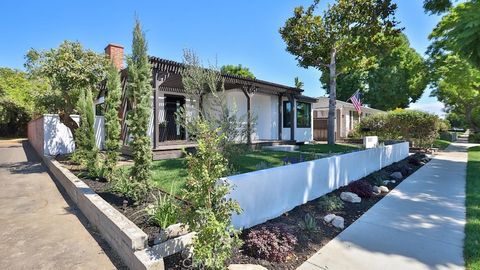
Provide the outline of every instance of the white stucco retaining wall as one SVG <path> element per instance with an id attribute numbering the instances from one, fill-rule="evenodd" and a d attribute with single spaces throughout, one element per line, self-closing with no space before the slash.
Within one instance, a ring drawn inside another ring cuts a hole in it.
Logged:
<path id="1" fill-rule="evenodd" d="M 408 157 L 409 151 L 409 146 L 407 142 L 339 155 L 295 164 L 272 168 L 228 177 L 227 181 L 235 187 L 228 197 L 238 201 L 243 211 L 240 215 L 233 215 L 231 224 L 236 228 L 248 228 L 279 216 L 297 206 L 319 197 L 351 182 L 362 178 L 384 167 Z"/>
<path id="2" fill-rule="evenodd" d="M 41 117 L 31 121 L 28 125 L 28 139 L 38 152 L 42 152 L 46 155 L 54 156 L 60 154 L 65 154 L 72 153 L 75 149 L 75 145 L 72 134 L 68 127 L 61 123 L 57 114 L 46 114 Z M 103 149 L 104 141 L 104 116 L 96 116 L 94 125 L 96 142 L 99 149 Z M 79 122 L 79 115 L 72 115 L 73 121 Z M 43 144 L 43 152 L 41 149 Z"/>

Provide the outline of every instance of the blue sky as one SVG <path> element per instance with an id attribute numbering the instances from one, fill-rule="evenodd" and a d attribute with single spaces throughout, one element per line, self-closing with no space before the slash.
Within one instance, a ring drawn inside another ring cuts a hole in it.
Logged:
<path id="1" fill-rule="evenodd" d="M 186 48 L 194 50 L 206 63 L 229 64 L 241 64 L 250 68 L 257 78 L 289 85 L 293 84 L 294 77 L 298 76 L 305 84 L 305 94 L 311 96 L 321 96 L 325 94 L 319 81 L 320 73 L 314 69 L 305 69 L 298 67 L 294 57 L 285 51 L 285 45 L 277 31 L 291 15 L 295 6 L 302 5 L 309 5 L 311 1 L 266 0 L 262 1 L 230 1 L 226 0 L 198 1 L 167 1 L 163 0 L 141 1 L 19 1 L 2 1 L 0 21 L 0 66 L 22 69 L 26 52 L 29 48 L 44 49 L 56 47 L 64 40 L 78 40 L 87 48 L 101 52 L 108 43 L 124 44 L 127 53 L 130 52 L 131 34 L 135 13 L 139 17 L 145 30 L 151 55 L 178 61 L 182 60 L 182 50 Z M 422 0 L 395 0 L 398 5 L 397 18 L 401 22 L 412 46 L 423 55 L 428 45 L 428 35 L 439 20 L 438 16 L 429 16 L 423 13 Z M 412 106 L 440 113 L 441 105 L 426 91 L 421 100 Z M 321 1 L 320 8 L 324 8 L 330 1 Z"/>

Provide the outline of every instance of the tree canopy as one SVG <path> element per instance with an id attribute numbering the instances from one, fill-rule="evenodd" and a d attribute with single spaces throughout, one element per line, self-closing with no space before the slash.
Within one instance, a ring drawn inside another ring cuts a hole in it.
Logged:
<path id="1" fill-rule="evenodd" d="M 41 81 L 30 78 L 27 73 L 21 71 L 8 68 L 0 68 L 0 136 L 26 136 L 26 125 L 31 118 L 46 112 L 45 108 L 40 102 L 40 98 L 48 89 L 48 85 Z"/>
<path id="2" fill-rule="evenodd" d="M 432 40 L 431 51 L 434 53 L 442 53 L 445 51 L 455 52 L 468 61 L 477 68 L 480 68 L 480 1 L 473 0 L 463 3 L 461 3 L 450 9 L 449 13 L 443 17 L 430 35 L 430 39 Z"/>
<path id="3" fill-rule="evenodd" d="M 286 21 L 284 26 L 279 31 L 287 46 L 287 51 L 294 55 L 301 67 L 314 67 L 329 75 L 329 88 L 328 143 L 333 144 L 334 138 L 336 87 L 336 77 L 343 73 L 348 73 L 352 70 L 371 65 L 372 58 L 385 43 L 389 36 L 396 35 L 401 31 L 397 27 L 397 22 L 394 17 L 396 6 L 391 0 L 337 0 L 333 5 L 329 5 L 322 15 L 314 14 L 320 0 L 316 0 L 306 9 L 302 6 L 294 8 L 294 15 Z"/>
<path id="4" fill-rule="evenodd" d="M 223 73 L 240 76 L 248 78 L 255 78 L 254 74 L 248 69 L 250 68 L 245 67 L 240 64 L 238 65 L 225 65 L 221 67 L 221 72 Z"/>
<path id="5" fill-rule="evenodd" d="M 64 41 L 59 47 L 44 51 L 40 51 L 33 49 L 29 50 L 26 56 L 27 60 L 25 66 L 32 76 L 46 79 L 52 89 L 46 92 L 42 100 L 44 104 L 52 112 L 59 114 L 61 122 L 71 129 L 73 135 L 78 127 L 78 124 L 69 116 L 75 112 L 80 92 L 86 89 L 90 89 L 95 96 L 98 91 L 98 86 L 101 81 L 105 79 L 108 66 L 107 58 L 103 55 L 90 50 L 84 49 L 79 42 Z"/>
<path id="6" fill-rule="evenodd" d="M 339 100 L 346 100 L 357 90 L 361 90 L 363 97 L 363 103 L 370 105 L 371 107 L 383 110 L 391 110 L 397 108 L 407 108 L 409 104 L 416 101 L 420 98 L 427 86 L 428 82 L 428 69 L 425 61 L 420 54 L 411 48 L 407 37 L 403 34 L 392 37 L 385 49 L 376 55 L 372 60 L 373 65 L 366 68 L 359 68 L 338 76 L 338 80 L 337 95 Z M 322 74 L 321 81 L 329 92 L 329 81 L 328 74 Z"/>
<path id="7" fill-rule="evenodd" d="M 437 97 L 439 101 L 443 102 L 449 111 L 458 115 L 462 115 L 470 128 L 474 131 L 480 131 L 480 70 L 475 68 L 456 54 L 451 54 L 443 56 L 436 56 L 432 61 L 432 86 L 434 87 L 432 95 Z"/>

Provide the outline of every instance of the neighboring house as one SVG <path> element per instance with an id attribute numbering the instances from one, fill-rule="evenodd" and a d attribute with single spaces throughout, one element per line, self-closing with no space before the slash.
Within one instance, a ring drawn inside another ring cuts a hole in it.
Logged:
<path id="1" fill-rule="evenodd" d="M 384 111 L 363 106 L 361 110 L 361 115 L 358 114 L 352 103 L 336 100 L 335 127 L 335 132 L 336 140 L 341 140 L 347 138 L 349 133 L 354 129 L 355 125 L 359 122 L 361 118 L 372 114 L 385 113 Z M 327 140 L 327 124 L 329 101 L 329 97 L 318 97 L 318 101 L 313 104 L 314 132 L 313 139 L 319 141 Z"/>
<path id="2" fill-rule="evenodd" d="M 264 144 L 306 142 L 313 140 L 313 132 L 312 105 L 317 99 L 302 95 L 303 90 L 297 88 L 266 81 L 227 74 L 222 74 L 224 81 L 226 98 L 228 106 L 235 106 L 238 116 L 246 116 L 248 112 L 256 119 L 255 128 L 251 136 L 252 143 L 260 143 Z M 150 56 L 150 62 L 152 66 L 153 87 L 152 96 L 152 115 L 150 133 L 154 150 L 177 150 L 189 145 L 187 132 L 177 124 L 176 113 L 181 107 L 186 106 L 188 112 L 194 115 L 199 102 L 190 99 L 183 87 L 181 71 L 185 65 L 181 63 Z M 123 69 L 123 46 L 109 44 L 105 49 L 106 54 L 113 60 L 119 70 L 122 70 L 122 86 L 124 92 L 120 114 L 122 121 L 122 137 L 124 144 L 128 145 L 128 132 L 125 120 L 129 107 L 125 94 L 126 84 L 126 69 Z M 102 92 L 97 101 L 100 105 L 103 101 Z M 207 106 L 208 102 L 204 102 L 202 106 Z"/>

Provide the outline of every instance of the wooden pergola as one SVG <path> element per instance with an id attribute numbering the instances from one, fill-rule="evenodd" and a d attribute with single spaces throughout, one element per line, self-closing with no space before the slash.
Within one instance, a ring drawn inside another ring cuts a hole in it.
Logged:
<path id="1" fill-rule="evenodd" d="M 278 96 L 278 121 L 282 124 L 282 100 L 285 96 L 293 105 L 295 100 L 311 102 L 316 102 L 316 99 L 301 95 L 304 90 L 293 87 L 256 79 L 227 74 L 222 74 L 224 81 L 224 86 L 226 91 L 234 89 L 241 89 L 245 96 L 247 104 L 247 116 L 248 120 L 247 133 L 251 135 L 251 127 L 250 125 L 252 117 L 251 106 L 253 96 L 257 93 L 264 93 Z M 152 67 L 153 106 L 153 121 L 154 125 L 153 134 L 153 147 L 157 149 L 159 142 L 159 99 L 160 93 L 187 94 L 183 86 L 181 72 L 185 66 L 181 63 L 155 57 L 150 57 L 150 63 Z M 122 138 L 125 142 L 127 138 L 126 114 L 129 109 L 129 106 L 126 94 L 126 81 L 127 73 L 125 68 L 122 72 L 122 86 L 123 92 L 122 103 L 119 115 L 122 120 Z M 295 141 L 295 129 L 293 125 L 296 112 L 295 106 L 292 106 L 292 113 L 290 113 L 290 121 L 292 124 L 290 130 L 290 140 Z M 278 138 L 282 139 L 282 125 L 278 124 Z M 248 137 L 248 143 L 251 143 L 251 136 Z"/>

